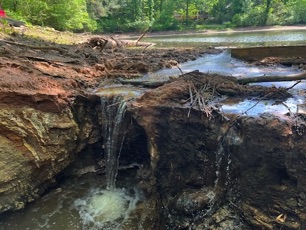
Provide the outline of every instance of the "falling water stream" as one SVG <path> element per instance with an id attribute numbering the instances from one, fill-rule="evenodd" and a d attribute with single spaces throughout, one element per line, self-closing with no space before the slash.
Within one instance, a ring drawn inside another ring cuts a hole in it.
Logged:
<path id="1" fill-rule="evenodd" d="M 88 228 L 97 229 L 120 229 L 123 224 L 128 221 L 130 213 L 136 208 L 136 204 L 140 199 L 140 192 L 136 189 L 132 189 L 120 188 L 116 188 L 116 180 L 118 172 L 119 159 L 124 137 L 124 117 L 126 109 L 126 98 L 137 95 L 137 93 L 126 88 L 124 94 L 120 93 L 122 89 L 118 88 L 107 88 L 101 92 L 102 127 L 104 140 L 103 145 L 106 161 L 106 189 L 96 189 L 91 191 L 89 195 L 84 198 L 78 199 L 74 202 L 77 209 L 83 221 L 83 225 Z M 126 90 L 131 93 L 128 94 Z"/>
<path id="2" fill-rule="evenodd" d="M 31 230 L 48 229 L 57 230 L 72 229 L 101 230 L 126 229 L 124 225 L 134 226 L 133 217 L 133 212 L 139 203 L 143 201 L 143 197 L 141 191 L 135 187 L 135 183 L 133 173 L 127 171 L 124 178 L 120 177 L 118 183 L 120 184 L 116 186 L 120 153 L 124 136 L 124 117 L 126 109 L 126 102 L 131 99 L 138 96 L 142 93 L 139 89 L 134 89 L 123 87 L 114 86 L 96 90 L 94 93 L 101 97 L 101 113 L 103 140 L 103 146 L 106 163 L 105 166 L 105 176 L 98 176 L 84 177 L 79 178 L 75 181 L 72 180 L 46 195 L 40 199 L 19 212 L 7 213 L 0 218 L 0 230 Z"/>
<path id="3" fill-rule="evenodd" d="M 122 122 L 126 109 L 126 103 L 122 96 L 116 96 L 116 95 L 109 98 L 107 97 L 101 97 L 102 118 L 103 122 L 102 127 L 103 125 L 104 143 L 104 148 L 106 155 L 106 166 L 107 186 L 107 190 L 111 191 L 115 191 L 115 187 L 116 177 L 118 172 L 119 158 L 122 145 L 123 141 L 123 137 L 120 134 L 121 128 L 124 122 Z"/>
<path id="4" fill-rule="evenodd" d="M 106 161 L 106 182 L 107 184 L 106 189 L 95 189 L 91 191 L 89 195 L 84 198 L 77 199 L 74 203 L 83 221 L 84 226 L 95 229 L 105 229 L 118 228 L 118 223 L 114 222 L 125 217 L 127 210 L 133 208 L 130 204 L 136 205 L 132 197 L 125 193 L 125 190 L 121 189 L 117 190 L 115 184 L 118 171 L 119 159 L 121 148 L 123 142 L 122 131 L 123 120 L 126 109 L 126 103 L 124 99 L 121 95 L 111 95 L 109 96 L 101 96 L 102 124 L 103 136 L 104 138 L 103 145 Z"/>
<path id="5" fill-rule="evenodd" d="M 221 198 L 226 195 L 227 190 L 231 190 L 231 170 L 232 156 L 233 152 L 229 149 L 241 144 L 243 140 L 234 128 L 230 126 L 221 138 L 218 144 L 215 154 L 215 166 L 216 168 L 214 186 L 206 195 L 209 199 L 209 205 L 208 209 L 202 211 L 200 214 L 202 217 L 212 215 L 213 212 L 218 208 Z"/>

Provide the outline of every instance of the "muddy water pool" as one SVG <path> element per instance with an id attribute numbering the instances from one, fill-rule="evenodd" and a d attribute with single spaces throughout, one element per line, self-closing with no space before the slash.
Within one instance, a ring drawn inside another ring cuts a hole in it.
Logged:
<path id="1" fill-rule="evenodd" d="M 143 198 L 141 192 L 135 188 L 133 179 L 135 176 L 134 172 L 123 172 L 129 175 L 124 177 L 119 174 L 117 182 L 118 188 L 116 191 L 111 193 L 105 190 L 106 184 L 104 175 L 86 176 L 76 179 L 66 181 L 56 189 L 49 192 L 34 202 L 30 204 L 23 210 L 11 213 L 6 213 L 0 217 L 0 230 L 39 230 L 43 229 L 58 230 L 67 230 L 86 229 L 90 230 L 103 229 L 108 230 L 119 229 L 122 224 L 129 219 L 129 215 L 135 205 L 142 202 Z M 103 215 L 105 220 L 99 218 L 99 214 L 103 214 L 103 210 L 108 210 L 107 215 Z M 99 194 L 106 194 L 99 200 Z"/>

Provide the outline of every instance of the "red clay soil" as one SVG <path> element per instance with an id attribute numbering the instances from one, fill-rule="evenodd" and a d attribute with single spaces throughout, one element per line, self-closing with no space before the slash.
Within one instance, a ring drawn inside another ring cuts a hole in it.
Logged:
<path id="1" fill-rule="evenodd" d="M 159 49 L 149 48 L 144 50 L 143 48 L 133 49 L 122 48 L 118 49 L 105 49 L 101 50 L 87 42 L 76 45 L 61 45 L 44 41 L 29 39 L 24 36 L 19 35 L 5 40 L 0 40 L 0 105 L 13 106 L 18 106 L 27 105 L 40 110 L 57 112 L 70 105 L 76 95 L 91 91 L 96 88 L 104 81 L 108 79 L 115 79 L 116 77 L 133 78 L 148 72 L 152 72 L 165 67 L 170 68 L 175 66 L 179 63 L 194 59 L 202 54 L 206 52 L 219 52 L 213 49 Z"/>

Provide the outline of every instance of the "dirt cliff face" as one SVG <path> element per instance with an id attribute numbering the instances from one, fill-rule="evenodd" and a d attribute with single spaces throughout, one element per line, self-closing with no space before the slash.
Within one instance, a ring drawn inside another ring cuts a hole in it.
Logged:
<path id="1" fill-rule="evenodd" d="M 70 162 L 71 154 L 76 145 L 77 136 L 79 131 L 78 126 L 75 122 L 72 114 L 70 110 L 66 109 L 58 113 L 45 112 L 24 106 L 19 107 L 2 107 L 0 110 L 0 155 L 1 163 L 0 176 L 1 180 L 0 201 L 0 211 L 20 209 L 24 207 L 25 203 L 32 201 L 45 191 L 44 190 L 54 182 L 54 176 L 63 170 Z"/>
<path id="2" fill-rule="evenodd" d="M 223 114 L 214 109 L 208 117 L 206 112 L 190 108 L 185 99 L 190 102 L 188 86 L 188 82 L 180 81 L 171 83 L 152 91 L 148 92 L 131 105 L 131 110 L 135 113 L 135 118 L 145 130 L 148 137 L 152 168 L 160 204 L 162 224 L 170 229 L 283 229 L 305 229 L 305 201 L 304 197 L 305 185 L 305 128 L 305 116 L 301 114 L 291 117 L 287 115 L 280 116 L 268 114 L 264 114 L 256 117 Z"/>
<path id="3" fill-rule="evenodd" d="M 151 49 L 146 51 L 122 49 L 118 51 L 108 49 L 100 50 L 86 42 L 78 45 L 61 45 L 17 35 L 0 41 L 0 179 L 0 213 L 9 210 L 14 210 L 23 208 L 27 202 L 32 201 L 48 189 L 52 184 L 56 183 L 55 177 L 73 161 L 78 154 L 87 154 L 87 147 L 101 141 L 100 122 L 96 112 L 100 109 L 95 105 L 99 100 L 94 101 L 90 99 L 85 102 L 78 98 L 85 98 L 97 87 L 105 82 L 111 82 L 118 76 L 125 78 L 139 76 L 147 72 L 174 65 L 181 62 L 193 59 L 205 52 L 206 49 L 198 50 L 159 50 Z"/>

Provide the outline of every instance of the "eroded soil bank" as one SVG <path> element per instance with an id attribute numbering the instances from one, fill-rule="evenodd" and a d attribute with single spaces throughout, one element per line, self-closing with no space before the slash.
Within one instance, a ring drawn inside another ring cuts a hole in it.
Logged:
<path id="1" fill-rule="evenodd" d="M 242 116 L 235 114 L 223 114 L 216 108 L 203 107 L 199 112 L 201 104 L 190 110 L 190 86 L 202 87 L 211 83 L 211 77 L 196 73 L 149 92 L 132 104 L 132 110 L 135 114 L 135 118 L 146 131 L 151 146 L 150 151 L 152 167 L 161 209 L 163 226 L 172 229 L 305 229 L 305 201 L 304 197 L 305 185 L 305 131 L 305 116 L 301 114 L 279 116 L 270 114 L 265 114 L 256 117 Z M 220 80 L 215 79 L 214 88 L 216 94 L 225 94 L 223 87 L 230 89 L 232 93 L 248 95 L 248 93 L 257 91 L 256 87 L 251 87 L 247 90 L 237 87 L 233 87 L 233 81 L 224 79 Z M 285 95 L 278 93 L 278 100 Z M 208 86 L 205 94 L 211 94 Z"/>
<path id="2" fill-rule="evenodd" d="M 76 45 L 61 45 L 27 37 L 17 34 L 15 36 L 7 37 L 0 41 L 0 137 L 1 141 L 0 154 L 1 159 L 0 180 L 0 212 L 23 208 L 25 204 L 36 198 L 55 182 L 54 177 L 71 163 L 77 153 L 90 144 L 94 143 L 103 137 L 96 127 L 94 131 L 92 125 L 86 122 L 86 116 L 80 118 L 82 111 L 77 115 L 73 110 L 73 106 L 77 103 L 76 98 L 86 98 L 88 94 L 101 85 L 113 82 L 117 77 L 126 78 L 140 76 L 145 73 L 166 67 L 172 67 L 181 62 L 193 59 L 206 52 L 218 52 L 213 49 L 201 49 L 161 50 L 151 49 L 143 50 L 143 48 L 127 49 L 114 45 L 102 48 L 87 42 Z M 91 131 L 100 135 L 101 136 L 92 135 Z M 88 105 L 89 108 L 95 105 Z"/>
<path id="3" fill-rule="evenodd" d="M 290 96 L 286 89 L 280 89 L 238 85 L 234 78 L 207 75 L 196 72 L 184 76 L 155 89 L 151 89 L 135 100 L 129 102 L 127 118 L 129 122 L 121 160 L 122 167 L 137 163 L 137 174 L 135 179 L 146 197 L 146 204 L 138 208 L 136 222 L 148 229 L 304 229 L 306 216 L 305 192 L 306 188 L 305 174 L 305 114 L 265 114 L 255 117 L 221 113 L 217 103 L 211 103 L 218 97 L 225 95 L 231 97 L 267 97 L 278 101 Z M 102 51 L 87 44 L 81 44 L 72 46 L 51 44 L 40 41 L 31 41 L 17 36 L 9 43 L 0 40 L 0 97 L 1 101 L 0 118 L 0 212 L 23 208 L 26 203 L 34 200 L 52 186 L 56 186 L 58 175 L 62 177 L 81 176 L 86 173 L 103 173 L 105 165 L 102 144 L 103 139 L 100 100 L 98 96 L 91 93 L 95 88 L 108 84 L 118 77 L 128 78 L 164 67 L 174 66 L 178 63 L 192 59 L 205 52 L 218 52 L 213 49 L 192 50 L 120 49 L 103 49 Z"/>

